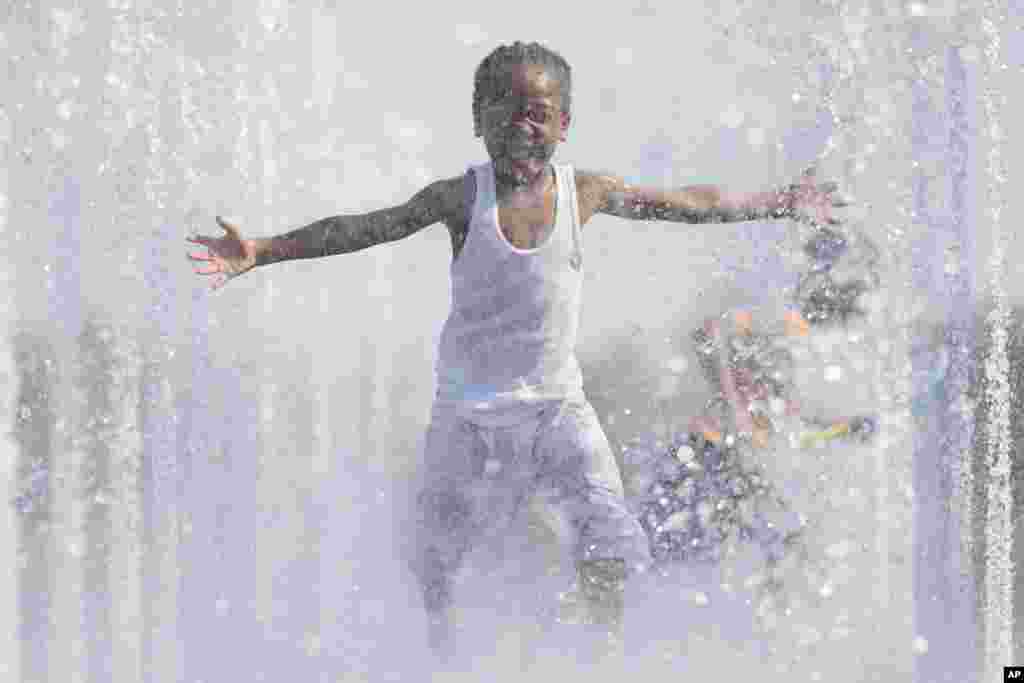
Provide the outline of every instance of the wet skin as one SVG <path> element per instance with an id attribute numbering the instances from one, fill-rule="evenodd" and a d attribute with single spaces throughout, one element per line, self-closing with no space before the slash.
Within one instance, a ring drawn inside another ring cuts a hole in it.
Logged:
<path id="1" fill-rule="evenodd" d="M 500 227 L 504 235 L 514 246 L 525 249 L 538 247 L 545 240 L 554 225 L 555 197 L 554 177 L 550 162 L 558 144 L 565 139 L 570 120 L 569 115 L 561 110 L 560 83 L 542 67 L 536 65 L 516 64 L 508 67 L 498 92 L 485 99 L 481 107 L 478 133 L 483 139 L 494 168 Z"/>
<path id="2" fill-rule="evenodd" d="M 536 64 L 509 65 L 502 83 L 482 102 L 475 132 L 482 139 L 495 167 L 500 228 L 510 243 L 519 248 L 535 248 L 544 242 L 555 223 L 556 187 L 550 161 L 560 141 L 565 141 L 571 117 L 563 111 L 557 78 Z M 187 239 L 208 249 L 188 254 L 193 261 L 205 264 L 196 274 L 211 276 L 214 290 L 252 268 L 286 260 L 315 258 L 358 251 L 379 244 L 401 240 L 435 223 L 444 223 L 450 232 L 454 259 L 459 256 L 469 228 L 476 191 L 474 174 L 434 181 L 403 204 L 366 213 L 332 216 L 275 237 L 244 239 L 238 227 L 218 217 L 224 236 L 196 235 Z M 787 188 L 735 195 L 710 184 L 668 189 L 634 186 L 615 175 L 577 170 L 575 178 L 581 226 L 598 212 L 628 219 L 696 223 L 735 222 L 768 218 L 787 218 L 826 225 L 841 223 L 832 216 L 832 208 L 846 206 L 834 183 L 817 183 L 812 170 Z"/>

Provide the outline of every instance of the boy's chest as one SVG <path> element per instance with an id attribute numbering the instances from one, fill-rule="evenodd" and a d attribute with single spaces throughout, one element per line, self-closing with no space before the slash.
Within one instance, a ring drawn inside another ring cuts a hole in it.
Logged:
<path id="1" fill-rule="evenodd" d="M 546 197 L 543 201 L 533 205 L 522 205 L 498 206 L 498 225 L 502 234 L 511 245 L 520 249 L 532 249 L 541 246 L 551 234 L 555 225 L 555 203 L 553 197 Z"/>

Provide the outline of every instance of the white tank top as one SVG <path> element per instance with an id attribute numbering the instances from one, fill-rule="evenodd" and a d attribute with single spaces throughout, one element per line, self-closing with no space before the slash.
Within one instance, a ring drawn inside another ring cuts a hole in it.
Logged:
<path id="1" fill-rule="evenodd" d="M 582 397 L 582 378 L 575 352 L 579 324 L 583 276 L 580 225 L 573 168 L 568 165 L 554 165 L 556 181 L 555 225 L 543 244 L 533 249 L 519 249 L 508 242 L 499 227 L 493 167 L 490 162 L 472 167 L 476 180 L 476 195 L 466 239 L 451 267 L 451 309 L 441 334 L 437 364 L 438 401 L 456 402 L 475 411 L 489 411 L 546 400 Z"/>

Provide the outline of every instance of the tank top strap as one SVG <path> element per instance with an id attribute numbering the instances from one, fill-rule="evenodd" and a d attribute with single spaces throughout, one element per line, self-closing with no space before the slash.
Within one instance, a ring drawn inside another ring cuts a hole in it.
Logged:
<path id="1" fill-rule="evenodd" d="M 474 202 L 471 208 L 471 215 L 475 218 L 479 209 L 492 206 L 496 202 L 495 195 L 496 191 L 493 167 L 490 162 L 474 165 L 469 168 L 474 173 L 475 185 Z"/>
<path id="2" fill-rule="evenodd" d="M 580 215 L 577 197 L 574 168 L 569 164 L 555 165 L 560 201 L 558 206 L 568 208 L 568 212 L 563 210 L 558 221 L 568 220 L 569 235 L 571 240 L 572 262 L 573 267 L 579 270 L 582 264 L 582 257 L 583 253 Z"/>

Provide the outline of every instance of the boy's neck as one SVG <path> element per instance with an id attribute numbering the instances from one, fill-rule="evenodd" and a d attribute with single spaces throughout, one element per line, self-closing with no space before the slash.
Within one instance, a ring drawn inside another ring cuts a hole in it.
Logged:
<path id="1" fill-rule="evenodd" d="M 544 170 L 526 184 L 518 185 L 510 182 L 495 174 L 495 191 L 498 199 L 516 199 L 543 198 L 554 185 L 554 167 L 550 161 L 545 164 Z M 492 161 L 492 170 L 494 165 Z"/>

